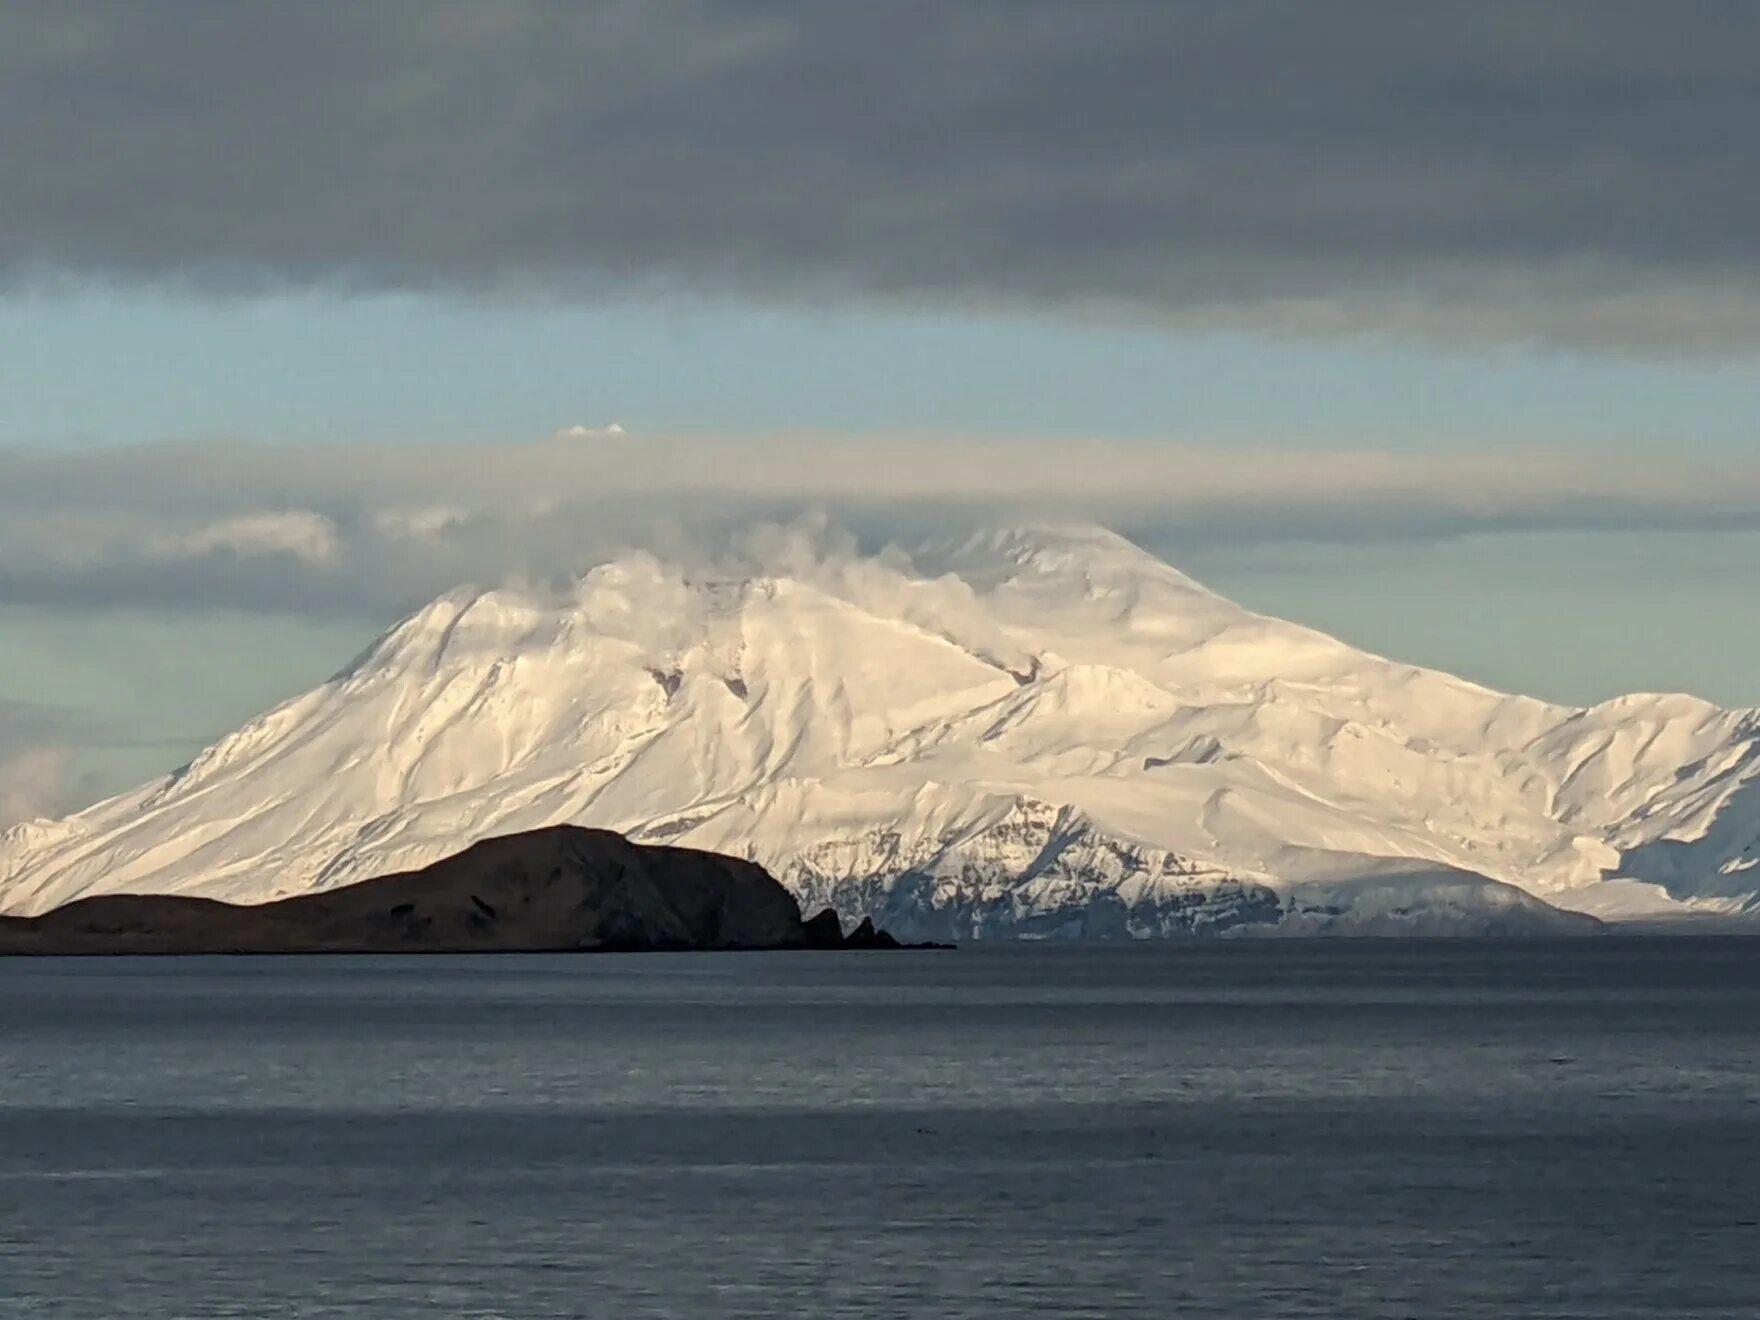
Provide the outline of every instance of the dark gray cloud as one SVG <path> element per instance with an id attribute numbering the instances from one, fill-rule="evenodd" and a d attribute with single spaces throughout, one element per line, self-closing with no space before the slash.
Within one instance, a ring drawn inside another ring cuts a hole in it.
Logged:
<path id="1" fill-rule="evenodd" d="M 1671 351 L 1760 342 L 1760 176 L 1752 167 L 1752 129 L 1760 119 L 1760 12 L 1743 0 L 1486 0 L 1471 4 L 1129 0 L 874 3 L 640 0 L 588 5 L 461 0 L 258 6 L 223 0 L 23 0 L 0 9 L 0 269 L 21 280 L 64 270 L 242 286 L 316 282 L 588 297 L 610 288 L 718 290 L 775 299 L 925 300 L 1296 334 L 1365 330 L 1479 341 L 1526 336 Z"/>
<path id="2" fill-rule="evenodd" d="M 787 522 L 820 510 L 871 546 L 973 525 L 1026 520 L 1097 520 L 1176 555 L 1183 546 L 1416 542 L 1507 530 L 1699 530 L 1760 528 L 1760 466 L 1691 467 L 1668 455 L 1504 448 L 1468 453 L 1308 452 L 1170 444 L 907 437 L 670 437 L 596 434 L 517 445 L 139 446 L 56 455 L 0 454 L 0 603 L 86 608 L 206 606 L 333 616 L 390 617 L 460 583 L 571 576 L 628 547 L 709 559 L 724 553 L 755 520 Z"/>

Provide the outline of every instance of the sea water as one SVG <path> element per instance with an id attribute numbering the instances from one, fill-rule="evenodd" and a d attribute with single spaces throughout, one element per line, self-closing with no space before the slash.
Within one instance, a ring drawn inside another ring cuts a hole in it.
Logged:
<path id="1" fill-rule="evenodd" d="M 0 1317 L 1003 1317 L 1741 1317 L 1760 1315 L 1760 942 L 1610 939 L 1512 944 L 1369 941 L 966 948 L 954 953 L 0 961 Z"/>

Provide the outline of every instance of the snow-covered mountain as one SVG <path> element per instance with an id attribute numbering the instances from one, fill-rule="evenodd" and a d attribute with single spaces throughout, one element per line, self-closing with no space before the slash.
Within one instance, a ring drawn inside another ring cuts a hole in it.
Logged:
<path id="1" fill-rule="evenodd" d="M 422 866 L 485 836 L 571 821 L 751 857 L 765 863 L 811 907 L 826 902 L 911 936 L 1104 935 L 1323 929 L 1505 931 L 1590 926 L 1585 916 L 1760 912 L 1760 712 L 1724 710 L 1685 696 L 1634 696 L 1579 710 L 1496 693 L 1447 675 L 1389 661 L 1229 603 L 1120 537 L 1083 528 L 1006 531 L 865 558 L 847 549 L 807 551 L 779 532 L 746 569 L 687 570 L 638 554 L 599 567 L 563 590 L 454 591 L 396 626 L 344 672 L 218 742 L 180 771 L 65 820 L 21 825 L 0 838 L 0 912 L 31 913 L 95 892 L 175 892 L 254 902 Z"/>

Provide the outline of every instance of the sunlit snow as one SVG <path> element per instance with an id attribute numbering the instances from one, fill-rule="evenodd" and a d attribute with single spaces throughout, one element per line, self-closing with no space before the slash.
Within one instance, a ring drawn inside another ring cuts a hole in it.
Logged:
<path id="1" fill-rule="evenodd" d="M 774 562 L 714 574 L 636 554 L 594 569 L 567 591 L 457 590 L 403 621 L 344 673 L 219 741 L 184 770 L 67 819 L 19 826 L 0 839 L 0 910 L 31 913 L 93 892 L 160 891 L 257 901 L 422 865 L 484 836 L 569 821 L 758 858 L 812 903 L 883 916 L 908 933 L 1154 935 L 1204 929 L 1464 929 L 1567 922 L 1547 904 L 1621 917 L 1691 909 L 1731 914 L 1755 907 L 1760 880 L 1760 716 L 1678 696 L 1632 696 L 1584 710 L 1558 707 L 1366 654 L 1311 630 L 1247 612 L 1107 531 L 1010 529 L 871 558 L 844 551 L 776 554 Z"/>

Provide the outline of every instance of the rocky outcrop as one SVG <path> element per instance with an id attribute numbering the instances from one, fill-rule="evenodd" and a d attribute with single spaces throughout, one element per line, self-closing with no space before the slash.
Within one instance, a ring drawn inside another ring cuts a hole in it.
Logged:
<path id="1" fill-rule="evenodd" d="M 831 907 L 852 923 L 874 916 L 885 928 L 909 939 L 955 940 L 1020 937 L 1108 940 L 1251 934 L 1274 929 L 1285 917 L 1282 897 L 1255 878 L 1236 876 L 1171 851 L 1132 843 L 1101 831 L 1083 812 L 1024 796 L 992 822 L 904 842 L 896 831 L 879 832 L 835 845 L 804 849 L 781 869 L 782 879 L 811 906 Z"/>
<path id="2" fill-rule="evenodd" d="M 79 900 L 34 918 L 0 918 L 0 954 L 389 953 L 681 950 L 898 947 L 868 928 L 845 939 L 834 913 L 803 922 L 796 899 L 759 865 L 707 851 L 634 844 L 613 832 L 563 826 L 489 839 L 429 867 L 261 905 L 239 905 L 167 895 L 108 895 Z"/>

